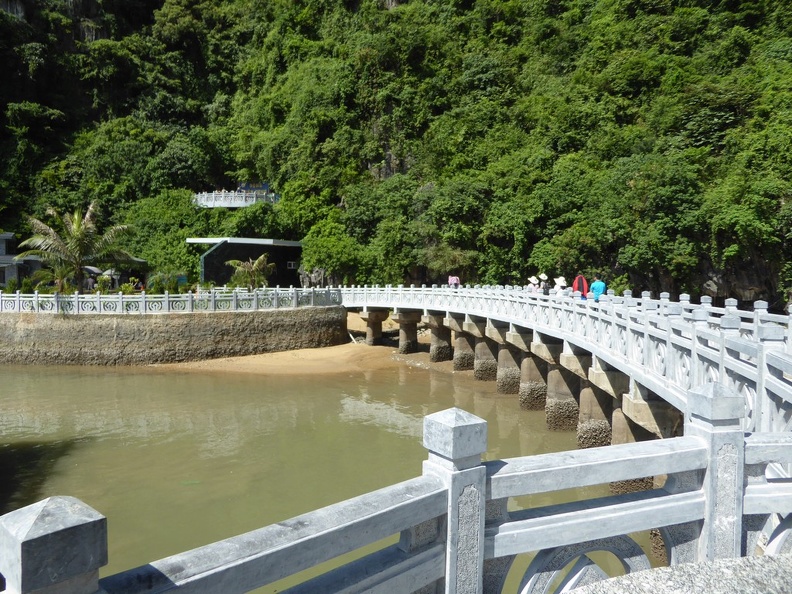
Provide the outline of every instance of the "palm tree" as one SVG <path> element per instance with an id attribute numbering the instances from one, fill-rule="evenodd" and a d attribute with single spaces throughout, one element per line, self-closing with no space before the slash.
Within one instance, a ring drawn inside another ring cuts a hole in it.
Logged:
<path id="1" fill-rule="evenodd" d="M 35 217 L 27 217 L 34 234 L 18 246 L 31 248 L 15 257 L 19 259 L 33 255 L 40 257 L 44 264 L 54 271 L 68 270 L 78 291 L 82 291 L 84 275 L 84 267 L 90 265 L 117 263 L 132 260 L 131 256 L 117 245 L 119 240 L 130 232 L 128 225 L 114 225 L 101 234 L 97 230 L 95 219 L 96 203 L 92 202 L 83 216 L 81 209 L 77 209 L 71 214 L 61 215 L 51 207 L 47 209 L 46 214 L 59 220 L 63 231 L 59 232 Z"/>
<path id="2" fill-rule="evenodd" d="M 225 264 L 234 267 L 234 272 L 231 279 L 231 284 L 240 284 L 245 285 L 249 288 L 255 288 L 260 285 L 267 286 L 266 279 L 274 270 L 277 264 L 268 262 L 269 253 L 264 253 L 255 260 L 251 258 L 247 261 L 235 260 L 226 261 Z"/>

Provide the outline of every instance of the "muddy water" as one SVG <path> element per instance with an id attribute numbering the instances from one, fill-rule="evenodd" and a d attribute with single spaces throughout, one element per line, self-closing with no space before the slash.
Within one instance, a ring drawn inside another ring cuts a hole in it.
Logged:
<path id="1" fill-rule="evenodd" d="M 494 382 L 476 382 L 469 373 L 453 374 L 405 366 L 373 372 L 294 376 L 277 376 L 165 370 L 154 368 L 0 367 L 0 514 L 52 495 L 74 495 L 108 517 L 110 564 L 101 571 L 106 575 L 256 528 L 419 475 L 426 453 L 420 442 L 423 416 L 455 405 L 488 420 L 489 442 L 487 460 L 576 448 L 574 433 L 547 432 L 543 412 L 520 411 L 516 398 L 496 395 Z"/>

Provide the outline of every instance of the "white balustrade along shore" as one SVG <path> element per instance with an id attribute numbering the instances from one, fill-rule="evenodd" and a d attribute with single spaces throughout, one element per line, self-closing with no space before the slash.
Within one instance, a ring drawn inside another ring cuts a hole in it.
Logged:
<path id="1" fill-rule="evenodd" d="M 279 196 L 273 192 L 266 191 L 262 190 L 258 191 L 229 191 L 223 190 L 219 191 L 196 193 L 193 197 L 193 202 L 199 206 L 212 208 L 216 207 L 239 208 L 262 202 L 275 204 L 279 200 Z"/>
<path id="2" fill-rule="evenodd" d="M 144 292 L 126 295 L 121 293 L 111 294 L 42 294 L 0 293 L 0 313 L 29 313 L 78 315 L 83 314 L 171 314 L 197 312 L 232 311 L 250 311 L 294 307 L 341 305 L 341 290 L 330 288 L 283 288 L 277 287 L 252 290 L 211 290 L 183 293 L 148 294 Z"/>
<path id="3" fill-rule="evenodd" d="M 761 554 L 786 554 L 792 550 L 792 483 L 767 480 L 767 465 L 792 463 L 791 433 L 746 433 L 742 428 L 744 399 L 721 384 L 709 383 L 688 392 L 684 437 L 501 460 L 480 461 L 487 448 L 487 424 L 481 419 L 456 407 L 424 417 L 423 443 L 429 453 L 419 477 L 305 514 L 99 579 L 99 568 L 107 563 L 107 519 L 86 504 L 72 497 L 52 497 L 0 517 L 0 570 L 9 593 L 130 594 L 177 592 L 235 594 L 260 588 L 393 535 L 398 541 L 284 591 L 292 594 L 356 592 L 421 593 L 501 593 L 506 579 L 520 580 L 520 594 L 560 592 L 607 577 L 589 554 L 610 552 L 628 574 L 651 567 L 647 554 L 631 536 L 653 529 L 661 534 L 671 565 Z M 663 487 L 645 491 L 521 509 L 513 498 L 661 474 L 668 477 Z M 522 575 L 509 575 L 517 554 L 537 553 Z M 759 574 L 756 582 L 781 593 L 784 584 L 766 583 Z"/>

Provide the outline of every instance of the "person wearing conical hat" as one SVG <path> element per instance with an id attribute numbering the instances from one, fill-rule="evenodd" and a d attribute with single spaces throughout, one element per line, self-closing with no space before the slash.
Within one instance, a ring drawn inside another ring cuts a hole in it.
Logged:
<path id="1" fill-rule="evenodd" d="M 539 292 L 549 296 L 550 293 L 550 287 L 546 273 L 541 273 L 538 275 L 539 281 Z"/>
<path id="2" fill-rule="evenodd" d="M 556 295 L 560 296 L 563 292 L 566 287 L 567 287 L 567 283 L 564 276 L 560 276 L 555 278 L 554 279 L 554 284 L 553 291 Z"/>

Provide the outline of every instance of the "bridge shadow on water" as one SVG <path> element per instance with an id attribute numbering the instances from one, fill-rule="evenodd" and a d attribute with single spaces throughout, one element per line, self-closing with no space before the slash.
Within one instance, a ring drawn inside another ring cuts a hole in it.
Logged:
<path id="1" fill-rule="evenodd" d="M 74 440 L 51 442 L 31 442 L 0 445 L 0 516 L 42 499 L 43 488 L 58 460 L 69 453 L 76 444 Z M 4 577 L 0 573 L 0 592 L 5 591 L 6 586 Z"/>
<path id="2" fill-rule="evenodd" d="M 59 459 L 68 454 L 77 444 L 73 439 L 51 442 L 30 442 L 0 445 L 0 515 L 4 514 L 42 499 L 43 488 Z"/>

